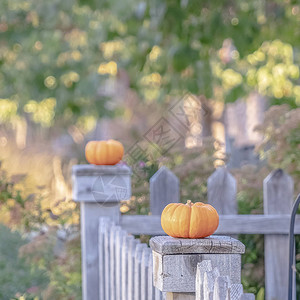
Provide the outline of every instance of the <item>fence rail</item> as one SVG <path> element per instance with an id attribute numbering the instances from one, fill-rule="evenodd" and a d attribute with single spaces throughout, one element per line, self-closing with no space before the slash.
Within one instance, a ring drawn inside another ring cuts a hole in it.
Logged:
<path id="1" fill-rule="evenodd" d="M 219 226 L 215 233 L 216 234 L 265 234 L 263 235 L 272 234 L 278 235 L 281 234 L 289 234 L 290 219 L 290 215 L 220 215 L 219 222 Z M 135 235 L 143 234 L 150 235 L 165 235 L 160 223 L 160 216 L 136 215 L 123 215 L 120 221 L 122 228 Z M 295 234 L 300 234 L 300 216 L 297 216 L 295 226 Z"/>

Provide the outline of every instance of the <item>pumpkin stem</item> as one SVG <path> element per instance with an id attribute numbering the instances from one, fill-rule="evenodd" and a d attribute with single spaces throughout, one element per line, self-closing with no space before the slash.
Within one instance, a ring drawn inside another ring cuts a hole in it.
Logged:
<path id="1" fill-rule="evenodd" d="M 192 205 L 192 204 L 191 200 L 187 200 L 186 206 L 187 205 L 191 207 Z"/>

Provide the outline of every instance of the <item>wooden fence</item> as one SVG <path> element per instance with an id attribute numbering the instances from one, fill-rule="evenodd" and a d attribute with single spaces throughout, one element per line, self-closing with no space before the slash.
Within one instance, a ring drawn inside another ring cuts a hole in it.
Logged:
<path id="1" fill-rule="evenodd" d="M 149 299 L 162 300 L 162 292 L 153 287 L 152 253 L 147 244 L 142 243 L 132 235 L 128 233 L 118 226 L 108 218 L 104 217 L 99 220 L 99 263 L 100 293 L 100 299 L 111 300 L 145 300 Z"/>
<path id="2" fill-rule="evenodd" d="M 137 235 L 142 234 L 157 235 L 164 235 L 160 222 L 160 215 L 162 210 L 169 202 L 179 202 L 179 179 L 168 169 L 163 167 L 150 179 L 150 201 L 151 215 L 120 215 L 120 200 L 129 199 L 131 194 L 130 179 L 130 169 L 126 166 L 102 166 L 80 165 L 73 168 L 73 200 L 81 202 L 82 258 L 83 282 L 83 299 L 117 299 L 147 299 L 140 292 L 146 289 L 148 294 L 154 295 L 152 299 L 159 299 L 163 296 L 159 290 L 150 289 L 151 259 L 150 249 L 126 233 Z M 236 182 L 232 175 L 224 168 L 219 168 L 208 178 L 208 202 L 216 208 L 220 215 L 220 224 L 216 233 L 224 235 L 249 234 L 265 234 L 265 287 L 267 300 L 275 299 L 282 300 L 287 298 L 288 286 L 288 237 L 290 216 L 293 200 L 293 179 L 281 170 L 276 170 L 270 173 L 264 181 L 264 215 L 237 215 L 236 188 Z M 118 226 L 102 221 L 98 234 L 99 217 L 110 217 L 111 222 L 115 222 Z M 300 220 L 296 217 L 295 230 L 296 235 L 300 233 Z M 120 179 L 118 183 L 114 183 L 116 176 Z M 121 277 L 127 273 L 129 277 Z M 225 280 L 220 279 L 218 285 Z M 102 247 L 95 247 L 99 243 Z M 103 275 L 101 269 L 106 271 Z M 137 265 L 143 265 L 140 269 Z M 110 272 L 109 270 L 119 270 Z"/>

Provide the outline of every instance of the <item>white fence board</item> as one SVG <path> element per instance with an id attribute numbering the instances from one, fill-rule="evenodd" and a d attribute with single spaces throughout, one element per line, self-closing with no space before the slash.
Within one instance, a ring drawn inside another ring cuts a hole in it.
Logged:
<path id="1" fill-rule="evenodd" d="M 110 233 L 110 300 L 116 300 L 116 288 L 115 284 L 116 280 L 116 251 L 115 242 L 117 234 L 117 232 L 121 230 L 122 229 L 118 226 L 113 225 L 111 228 Z"/>
<path id="2" fill-rule="evenodd" d="M 150 252 L 151 252 L 150 248 L 146 247 L 143 251 L 142 253 L 141 266 L 141 300 L 148 300 L 148 277 L 149 269 L 148 271 L 149 264 L 149 260 Z"/>
<path id="3" fill-rule="evenodd" d="M 135 238 L 131 235 L 127 235 L 123 241 L 122 250 L 122 300 L 127 300 L 128 298 L 128 259 L 129 261 L 128 255 L 128 251 L 129 245 L 134 239 Z"/>
<path id="4" fill-rule="evenodd" d="M 134 270 L 134 300 L 141 300 L 141 294 L 142 292 L 141 287 L 142 283 L 141 278 L 141 268 L 142 256 L 143 252 L 147 247 L 147 245 L 143 243 L 136 245 L 135 257 Z"/>
<path id="5" fill-rule="evenodd" d="M 288 235 L 265 235 L 265 287 L 266 299 L 286 299 L 288 292 L 288 268 L 289 246 L 289 239 Z M 293 200 L 293 181 L 291 177 L 281 170 L 279 169 L 270 173 L 270 174 L 264 181 L 264 213 L 267 214 L 279 215 L 286 214 L 290 214 L 291 212 Z"/>
<path id="6" fill-rule="evenodd" d="M 128 249 L 128 287 L 127 285 L 128 291 L 128 300 L 134 300 L 134 279 L 135 261 L 135 256 L 136 246 L 141 243 L 140 242 L 138 239 L 133 239 L 135 240 L 130 241 Z"/>
<path id="7" fill-rule="evenodd" d="M 167 204 L 172 203 L 179 202 L 180 198 L 179 187 L 179 180 L 176 175 L 167 168 L 168 167 L 163 166 L 151 177 L 150 182 L 150 210 L 153 215 L 160 215 L 164 208 Z"/>

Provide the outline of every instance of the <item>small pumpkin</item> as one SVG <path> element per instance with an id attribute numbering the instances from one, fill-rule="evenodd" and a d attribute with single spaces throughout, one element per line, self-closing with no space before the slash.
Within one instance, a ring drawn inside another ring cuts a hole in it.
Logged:
<path id="1" fill-rule="evenodd" d="M 219 218 L 218 214 L 216 210 L 213 206 L 199 202 L 193 204 L 189 199 L 186 204 L 180 203 L 171 203 L 166 206 L 163 211 L 161 217 L 161 225 L 166 234 L 173 237 L 178 238 L 190 238 L 194 239 L 207 237 L 215 232 L 219 224 Z"/>
<path id="2" fill-rule="evenodd" d="M 122 158 L 124 153 L 124 148 L 122 144 L 118 141 L 110 139 L 111 140 L 103 141 L 92 141 L 88 142 L 85 148 L 85 155 L 88 162 L 92 164 L 99 165 L 114 165 L 118 163 Z"/>

